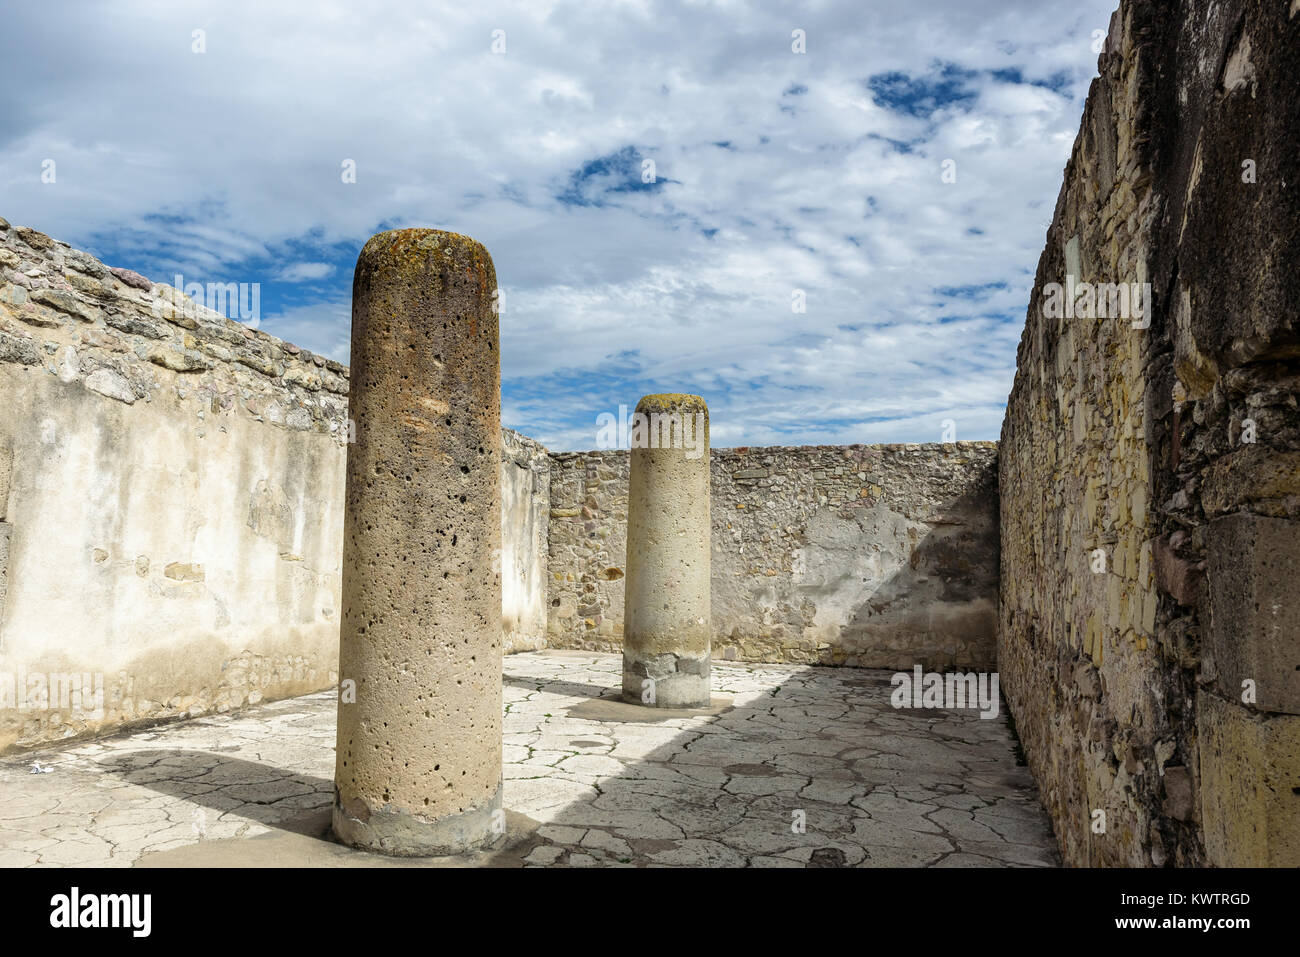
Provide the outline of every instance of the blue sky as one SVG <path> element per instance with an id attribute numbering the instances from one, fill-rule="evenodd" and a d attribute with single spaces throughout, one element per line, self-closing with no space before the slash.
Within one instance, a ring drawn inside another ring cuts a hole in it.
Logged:
<path id="1" fill-rule="evenodd" d="M 117 3 L 9 4 L 0 53 L 0 214 L 160 281 L 260 282 L 263 329 L 346 362 L 353 264 L 367 237 L 388 227 L 429 226 L 467 233 L 488 246 L 507 298 L 502 327 L 503 422 L 559 450 L 595 447 L 598 417 L 653 391 L 697 392 L 709 400 L 715 446 L 939 440 L 949 418 L 959 439 L 997 438 L 1034 271 L 1097 58 L 1096 31 L 1107 29 L 1113 0 L 938 0 L 769 4 L 732 2 L 414 3 Z M 343 183 L 343 161 L 356 162 L 356 183 Z M 44 161 L 55 161 L 55 183 L 41 182 Z M 793 31 L 803 30 L 806 53 L 793 52 Z M 493 52 L 494 31 L 504 31 L 505 52 Z M 806 311 L 791 310 L 800 289 Z"/>

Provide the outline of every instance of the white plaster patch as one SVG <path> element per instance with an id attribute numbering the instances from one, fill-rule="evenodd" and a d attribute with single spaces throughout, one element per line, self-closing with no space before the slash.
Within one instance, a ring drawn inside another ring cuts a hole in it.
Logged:
<path id="1" fill-rule="evenodd" d="M 1078 280 L 1082 280 L 1083 276 L 1082 270 L 1080 248 L 1080 237 L 1076 233 L 1066 244 L 1064 248 L 1064 254 L 1067 276 L 1074 276 Z"/>
<path id="2" fill-rule="evenodd" d="M 1239 92 L 1249 85 L 1252 99 L 1257 93 L 1257 77 L 1255 67 L 1250 61 L 1251 45 L 1249 36 L 1243 35 L 1225 65 L 1223 79 L 1224 90 L 1229 93 Z M 1294 0 L 1293 0 L 1292 15 L 1295 11 Z"/>
<path id="3" fill-rule="evenodd" d="M 75 349 L 71 346 L 66 346 L 59 352 L 58 368 L 57 373 L 60 380 L 66 383 L 70 383 L 78 378 L 79 374 L 78 358 Z"/>
<path id="4" fill-rule="evenodd" d="M 128 404 L 132 404 L 136 401 L 136 397 L 127 380 L 119 374 L 109 369 L 102 368 L 92 373 L 85 381 L 85 386 L 92 391 Z"/>

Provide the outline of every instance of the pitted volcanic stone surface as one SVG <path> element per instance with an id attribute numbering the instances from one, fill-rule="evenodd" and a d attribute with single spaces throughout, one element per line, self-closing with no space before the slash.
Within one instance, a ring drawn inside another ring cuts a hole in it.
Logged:
<path id="1" fill-rule="evenodd" d="M 662 394 L 643 397 L 635 410 L 648 418 L 649 430 L 659 448 L 635 443 L 631 451 L 627 531 L 627 572 L 623 686 L 626 699 L 666 707 L 708 707 L 710 646 L 710 484 L 707 407 L 702 397 L 682 394 Z M 642 693 L 647 677 L 655 681 L 653 702 Z M 675 426 L 659 427 L 664 415 L 677 421 Z"/>
<path id="2" fill-rule="evenodd" d="M 348 449 L 340 677 L 355 684 L 355 703 L 340 700 L 336 782 L 345 839 L 374 845 L 390 834 L 384 849 L 401 854 L 420 823 L 492 811 L 501 781 L 500 732 L 501 586 L 495 560 L 501 549 L 498 318 L 492 307 L 497 277 L 484 247 L 463 236 L 432 230 L 399 230 L 372 237 L 359 256 L 353 291 L 351 410 L 356 423 L 356 440 Z"/>

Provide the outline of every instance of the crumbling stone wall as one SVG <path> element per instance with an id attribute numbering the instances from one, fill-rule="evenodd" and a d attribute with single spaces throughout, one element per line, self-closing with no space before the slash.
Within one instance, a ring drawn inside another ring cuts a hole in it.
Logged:
<path id="1" fill-rule="evenodd" d="M 111 270 L 84 252 L 0 218 L 0 752 L 139 722 L 219 711 L 326 688 L 337 681 L 344 471 L 348 434 L 348 368 L 205 309 L 173 290 L 124 270 Z M 544 641 L 548 457 L 538 444 L 508 432 L 502 442 L 504 642 L 507 651 L 538 646 Z M 28 684 L 76 674 L 103 692 L 102 710 L 67 696 L 27 696 Z"/>
<path id="2" fill-rule="evenodd" d="M 1001 440 L 1001 594 L 998 648 L 1002 685 L 1068 863 L 1093 865 L 1300 864 L 1300 616 L 1291 586 L 1300 571 L 1300 330 L 1297 326 L 1300 184 L 1300 3 L 1125 0 L 1113 18 L 1039 266 Z M 1090 283 L 1151 283 L 1145 316 L 1064 318 L 1048 304 L 1050 285 L 1068 278 Z"/>
<path id="3" fill-rule="evenodd" d="M 991 669 L 994 659 L 997 581 L 996 445 L 965 442 L 941 445 L 713 449 L 712 454 L 712 654 L 720 660 L 780 661 L 907 669 L 913 666 Z M 549 646 L 616 651 L 621 649 L 629 456 L 625 450 L 554 454 L 551 491 Z"/>

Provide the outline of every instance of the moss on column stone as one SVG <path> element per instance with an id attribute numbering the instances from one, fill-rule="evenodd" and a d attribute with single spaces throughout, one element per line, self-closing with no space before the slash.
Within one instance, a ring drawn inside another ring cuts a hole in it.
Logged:
<path id="1" fill-rule="evenodd" d="M 501 798 L 502 752 L 502 601 L 499 568 L 501 526 L 498 317 L 493 308 L 496 276 L 487 250 L 467 237 L 433 230 L 409 229 L 379 234 L 366 243 L 357 263 L 353 296 L 351 411 L 357 427 L 347 460 L 340 671 L 343 688 L 339 709 L 334 830 L 345 842 L 390 854 L 412 856 L 461 852 L 493 840 Z"/>
<path id="2" fill-rule="evenodd" d="M 623 692 L 626 699 L 657 707 L 676 708 L 708 707 L 710 697 L 710 549 L 711 529 L 707 407 L 703 399 L 694 395 L 664 394 L 647 396 L 638 403 L 632 429 L 628 514 Z"/>

